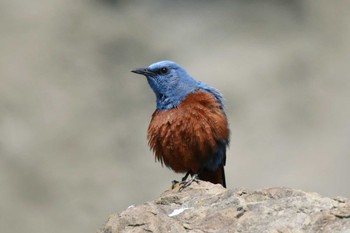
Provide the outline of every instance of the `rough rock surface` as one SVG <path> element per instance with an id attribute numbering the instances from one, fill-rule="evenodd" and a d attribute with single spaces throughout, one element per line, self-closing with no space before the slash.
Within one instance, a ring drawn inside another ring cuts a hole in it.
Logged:
<path id="1" fill-rule="evenodd" d="M 272 188 L 254 191 L 239 189 L 233 190 L 225 189 L 221 186 L 202 181 L 193 184 L 182 191 L 172 190 L 165 191 L 158 199 L 138 206 L 131 206 L 121 213 L 111 215 L 105 224 L 98 233 L 139 232 L 262 232 L 276 233 L 303 232 L 342 232 L 350 233 L 350 200 L 341 197 L 331 198 L 323 197 L 316 193 L 309 193 L 299 190 L 287 188 Z"/>

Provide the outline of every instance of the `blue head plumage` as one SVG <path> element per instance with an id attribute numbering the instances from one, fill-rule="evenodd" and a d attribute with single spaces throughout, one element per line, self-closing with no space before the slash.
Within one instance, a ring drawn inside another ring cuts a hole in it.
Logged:
<path id="1" fill-rule="evenodd" d="M 200 90 L 208 92 L 214 95 L 218 102 L 223 106 L 223 97 L 221 93 L 216 89 L 204 83 L 194 79 L 179 65 L 174 62 L 170 61 L 162 61 L 155 63 L 146 68 L 140 68 L 132 70 L 132 72 L 139 74 L 145 75 L 149 84 L 153 90 L 156 96 L 157 108 L 159 110 L 164 110 L 173 108 L 179 105 L 184 99 L 188 94 L 193 93 Z"/>

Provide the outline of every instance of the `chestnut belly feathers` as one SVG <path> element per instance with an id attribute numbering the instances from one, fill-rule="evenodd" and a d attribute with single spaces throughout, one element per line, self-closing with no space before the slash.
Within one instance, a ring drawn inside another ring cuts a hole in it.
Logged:
<path id="1" fill-rule="evenodd" d="M 217 101 L 213 95 L 204 91 L 200 91 L 188 95 L 177 107 L 167 110 L 160 111 L 156 110 L 153 115 L 148 130 L 148 138 L 150 147 L 154 152 L 157 160 L 174 170 L 176 172 L 185 172 L 190 171 L 195 174 L 204 169 L 214 171 L 225 165 L 226 155 L 226 148 L 229 142 L 229 130 L 226 116 L 222 107 Z"/>

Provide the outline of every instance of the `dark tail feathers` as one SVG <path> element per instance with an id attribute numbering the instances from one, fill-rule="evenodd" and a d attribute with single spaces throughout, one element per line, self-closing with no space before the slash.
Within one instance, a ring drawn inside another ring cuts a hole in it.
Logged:
<path id="1" fill-rule="evenodd" d="M 199 172 L 198 177 L 199 179 L 204 181 L 208 181 L 215 184 L 220 184 L 224 187 L 226 188 L 225 174 L 224 170 L 224 166 L 219 166 L 217 170 L 213 171 L 208 170 L 206 169 Z"/>

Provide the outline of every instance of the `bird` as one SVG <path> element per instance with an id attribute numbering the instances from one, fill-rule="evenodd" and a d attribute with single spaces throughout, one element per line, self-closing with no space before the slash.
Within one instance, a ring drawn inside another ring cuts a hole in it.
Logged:
<path id="1" fill-rule="evenodd" d="M 205 83 L 195 79 L 183 68 L 175 62 L 166 60 L 154 63 L 145 68 L 138 68 L 131 70 L 131 72 L 145 76 L 156 97 L 156 109 L 152 115 L 147 134 L 148 143 L 155 156 L 156 160 L 177 173 L 187 173 L 182 179 L 181 184 L 186 187 L 195 180 L 199 180 L 208 181 L 215 184 L 220 184 L 226 188 L 226 183 L 224 167 L 226 163 L 226 150 L 229 145 L 230 139 L 230 131 L 225 110 L 223 95 L 215 88 Z M 188 180 L 189 175 L 193 178 Z"/>

